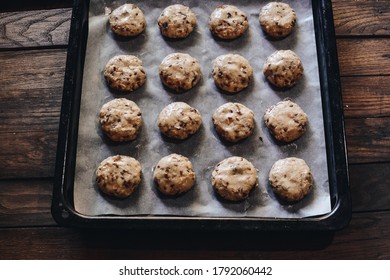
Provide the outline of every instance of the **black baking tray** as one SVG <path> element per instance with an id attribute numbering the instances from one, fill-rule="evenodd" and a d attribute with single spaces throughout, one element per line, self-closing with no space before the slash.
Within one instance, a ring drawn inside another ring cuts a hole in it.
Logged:
<path id="1" fill-rule="evenodd" d="M 343 111 L 336 43 L 334 29 L 331 0 L 312 0 L 313 16 L 315 30 L 322 98 L 329 179 L 331 203 L 331 212 L 327 214 L 308 218 L 266 218 L 242 217 L 238 218 L 163 216 L 123 216 L 113 215 L 89 216 L 78 213 L 74 208 L 73 197 L 73 185 L 74 181 L 81 93 L 83 70 L 88 32 L 88 18 L 89 0 L 74 0 L 72 14 L 61 111 L 54 184 L 51 212 L 57 223 L 63 226 L 86 228 L 160 229 L 217 230 L 291 231 L 333 231 L 343 228 L 348 225 L 351 217 L 351 201 L 350 196 Z"/>

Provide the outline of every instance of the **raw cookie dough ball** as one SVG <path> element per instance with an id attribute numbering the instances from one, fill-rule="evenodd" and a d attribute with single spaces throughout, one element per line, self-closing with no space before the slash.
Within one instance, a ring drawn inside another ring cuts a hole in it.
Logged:
<path id="1" fill-rule="evenodd" d="M 295 11 L 291 8 L 288 4 L 279 2 L 271 2 L 264 6 L 261 10 L 259 16 L 259 21 L 263 31 L 271 37 L 276 39 L 280 39 L 285 37 L 289 35 L 293 30 L 297 20 Z"/>
<path id="2" fill-rule="evenodd" d="M 105 67 L 104 76 L 109 86 L 114 89 L 122 91 L 126 91 L 131 92 L 139 88 L 145 83 L 146 79 L 146 74 L 141 60 L 135 56 L 131 55 L 117 55 L 109 60 Z"/>
<path id="3" fill-rule="evenodd" d="M 279 197 L 289 202 L 296 202 L 302 199 L 309 193 L 313 186 L 314 182 L 311 171 L 309 167 L 303 159 L 293 157 L 277 160 L 272 167 L 269 174 L 269 180 L 273 190 Z"/>
<path id="4" fill-rule="evenodd" d="M 109 21 L 112 31 L 118 35 L 123 36 L 135 36 L 143 32 L 146 26 L 146 22 L 145 17 L 142 11 L 134 4 L 125 4 L 113 10 L 109 17 Z"/>
<path id="5" fill-rule="evenodd" d="M 257 185 L 257 172 L 254 166 L 247 160 L 242 157 L 233 156 L 235 157 L 230 157 L 218 163 L 212 173 L 212 185 L 215 191 L 223 198 L 227 200 L 234 201 L 238 201 L 246 199 L 249 195 L 250 191 Z"/>
<path id="6" fill-rule="evenodd" d="M 198 110 L 194 108 L 183 102 L 174 102 L 165 107 L 160 113 L 158 117 L 158 126 L 161 132 L 168 137 L 181 140 L 188 138 L 191 135 L 197 132 L 200 127 L 202 123 L 202 119 L 200 114 Z"/>
<path id="7" fill-rule="evenodd" d="M 141 181 L 141 166 L 139 162 L 135 159 L 131 157 L 127 156 L 120 155 L 116 155 L 107 158 L 101 162 L 96 172 L 96 181 L 98 186 L 100 190 L 110 196 L 121 198 L 125 198 L 130 196 L 134 191 Z"/>
<path id="8" fill-rule="evenodd" d="M 220 5 L 213 11 L 209 19 L 209 29 L 212 33 L 214 35 L 222 39 L 234 39 L 240 37 L 247 30 L 249 26 L 247 16 L 243 11 L 232 5 Z"/>
<path id="9" fill-rule="evenodd" d="M 160 78 L 163 84 L 177 92 L 183 92 L 188 90 L 195 86 L 199 81 L 201 77 L 201 70 L 199 62 L 194 58 L 188 54 L 182 53 L 172 53 L 164 58 L 162 62 L 159 67 L 159 72 Z"/>
<path id="10" fill-rule="evenodd" d="M 158 25 L 160 29 L 161 34 L 169 38 L 186 38 L 193 30 L 196 25 L 197 21 L 196 16 L 189 7 L 180 4 L 177 4 L 166 7 L 160 15 L 158 19 Z"/>
<path id="11" fill-rule="evenodd" d="M 232 142 L 237 142 L 246 138 L 252 134 L 255 124 L 253 111 L 243 105 L 239 103 L 233 103 L 229 102 L 219 107 L 214 114 L 212 118 L 215 128 L 219 135 L 226 140 Z"/>
<path id="12" fill-rule="evenodd" d="M 302 78 L 304 70 L 303 66 L 300 59 L 297 54 L 290 50 L 279 50 L 270 55 L 266 60 L 263 67 L 263 72 L 268 81 L 274 85 L 280 88 L 291 88 Z"/>
<path id="13" fill-rule="evenodd" d="M 142 125 L 142 118 L 140 108 L 134 102 L 124 98 L 120 98 L 110 101 L 103 105 L 99 113 L 99 121 L 102 129 L 105 134 L 113 141 L 121 142 L 134 140 L 137 136 L 140 129 Z"/>
<path id="14" fill-rule="evenodd" d="M 269 107 L 266 111 L 264 117 L 265 123 L 270 132 L 277 140 L 285 142 L 291 142 L 297 139 L 303 135 L 306 130 L 306 128 L 308 121 L 308 117 L 304 111 L 300 107 L 300 106 L 290 100 L 286 100 L 279 102 L 275 105 Z"/>
<path id="15" fill-rule="evenodd" d="M 155 181 L 157 185 L 158 190 L 167 195 L 175 195 L 180 194 L 186 192 L 192 188 L 195 182 L 195 173 L 193 170 L 192 165 L 190 161 L 187 157 L 180 155 L 176 154 L 172 154 L 162 158 L 157 164 L 154 170 L 153 176 Z"/>
<path id="16" fill-rule="evenodd" d="M 243 57 L 239 55 L 235 54 L 226 54 L 217 57 L 213 62 L 213 68 L 212 73 L 214 81 L 217 87 L 227 92 L 231 93 L 235 93 L 240 91 L 248 87 L 253 75 L 253 70 L 251 66 L 248 61 Z"/>

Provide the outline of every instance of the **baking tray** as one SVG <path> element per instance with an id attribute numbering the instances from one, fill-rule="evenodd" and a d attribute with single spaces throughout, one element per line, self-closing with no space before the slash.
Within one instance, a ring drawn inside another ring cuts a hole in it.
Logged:
<path id="1" fill-rule="evenodd" d="M 330 213 L 313 217 L 299 218 L 226 217 L 161 216 L 145 215 L 85 215 L 75 211 L 73 191 L 77 150 L 78 129 L 85 54 L 88 34 L 88 15 L 89 1 L 75 0 L 73 8 L 67 62 L 65 74 L 64 89 L 61 112 L 52 206 L 52 214 L 55 220 L 61 225 L 78 227 L 97 228 L 166 229 L 250 230 L 334 230 L 342 228 L 348 224 L 351 214 L 351 207 L 348 178 L 348 171 L 345 142 L 344 126 L 336 44 L 335 40 L 331 2 L 326 0 L 318 1 L 312 0 L 313 20 L 315 31 L 324 124 L 324 129 L 327 159 L 329 187 L 331 203 L 331 209 Z"/>

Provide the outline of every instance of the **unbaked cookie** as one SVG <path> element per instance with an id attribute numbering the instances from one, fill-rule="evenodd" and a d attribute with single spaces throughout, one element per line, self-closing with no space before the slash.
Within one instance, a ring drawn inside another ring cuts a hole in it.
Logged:
<path id="1" fill-rule="evenodd" d="M 311 171 L 309 167 L 303 159 L 292 157 L 276 161 L 272 167 L 269 174 L 269 180 L 273 190 L 279 197 L 289 202 L 296 202 L 302 199 L 309 193 L 313 186 L 314 182 L 313 177 Z"/>
<path id="2" fill-rule="evenodd" d="M 122 36 L 135 36 L 143 32 L 146 26 L 146 22 L 145 17 L 143 13 L 140 8 L 139 8 L 134 4 L 125 4 L 112 11 L 109 17 L 109 21 L 112 31 L 116 34 Z"/>
<path id="3" fill-rule="evenodd" d="M 222 39 L 234 39 L 240 37 L 248 29 L 249 25 L 247 15 L 242 11 L 235 6 L 231 5 L 220 5 L 213 11 L 209 19 L 209 29 L 212 33 L 214 35 Z"/>
<path id="4" fill-rule="evenodd" d="M 121 142 L 134 140 L 137 136 L 140 129 L 142 125 L 142 117 L 140 109 L 135 102 L 129 100 L 124 98 L 119 98 L 111 101 L 103 105 L 99 113 L 99 121 L 102 129 L 105 134 L 113 141 Z"/>
<path id="5" fill-rule="evenodd" d="M 302 110 L 300 106 L 290 100 L 284 100 L 268 108 L 265 113 L 264 118 L 265 123 L 270 132 L 277 140 L 285 142 L 291 142 L 297 139 L 303 135 L 306 129 L 308 121 L 308 117 L 306 113 Z"/>
<path id="6" fill-rule="evenodd" d="M 174 102 L 165 107 L 160 113 L 158 117 L 158 126 L 161 132 L 168 137 L 181 140 L 188 138 L 191 135 L 196 133 L 200 127 L 202 123 L 202 119 L 200 114 L 198 110 L 183 102 Z"/>
<path id="7" fill-rule="evenodd" d="M 180 194 L 186 192 L 192 188 L 195 182 L 195 173 L 193 170 L 192 164 L 188 158 L 184 156 L 176 154 L 172 154 L 162 158 L 157 164 L 154 170 L 153 177 L 157 185 L 158 190 L 167 195 L 175 195 Z"/>
<path id="8" fill-rule="evenodd" d="M 141 60 L 135 56 L 131 55 L 117 55 L 110 59 L 106 65 L 104 71 L 104 76 L 107 82 L 110 87 L 122 91 L 126 91 L 131 92 L 139 88 L 145 83 L 146 79 L 146 74 Z"/>
<path id="9" fill-rule="evenodd" d="M 279 2 L 271 2 L 264 6 L 261 10 L 259 16 L 259 21 L 263 31 L 271 37 L 276 39 L 280 39 L 285 37 L 289 35 L 293 30 L 297 20 L 296 13 L 288 4 Z"/>
<path id="10" fill-rule="evenodd" d="M 257 172 L 255 167 L 249 161 L 242 157 L 233 156 L 235 157 L 230 157 L 218 163 L 212 173 L 212 185 L 215 191 L 223 198 L 227 200 L 234 201 L 238 201 L 246 199 L 249 195 L 250 191 L 257 185 Z"/>
<path id="11" fill-rule="evenodd" d="M 135 159 L 131 157 L 127 156 L 120 155 L 116 155 L 107 158 L 101 162 L 96 171 L 96 181 L 98 186 L 101 191 L 108 195 L 119 198 L 125 198 L 130 196 L 134 191 L 141 181 L 141 166 L 139 162 Z"/>
<path id="12" fill-rule="evenodd" d="M 199 81 L 201 77 L 201 70 L 199 62 L 194 58 L 188 54 L 182 53 L 172 53 L 164 58 L 162 62 L 159 67 L 159 72 L 160 78 L 163 84 L 177 92 L 183 92 L 188 90 L 195 86 Z"/>
<path id="13" fill-rule="evenodd" d="M 253 111 L 243 105 L 239 103 L 233 103 L 229 102 L 219 107 L 214 114 L 212 118 L 215 128 L 219 135 L 226 140 L 232 142 L 237 142 L 246 138 L 252 134 L 255 124 Z"/>
<path id="14" fill-rule="evenodd" d="M 246 88 L 249 84 L 252 79 L 253 74 L 253 70 L 251 66 L 248 61 L 243 57 L 237 54 L 226 54 L 217 57 L 213 62 L 213 68 L 212 73 L 214 81 L 217 87 L 227 92 L 231 93 L 235 93 L 240 91 Z"/>
<path id="15" fill-rule="evenodd" d="M 166 7 L 160 15 L 158 19 L 158 24 L 161 34 L 166 37 L 171 38 L 186 38 L 193 30 L 196 25 L 197 21 L 196 16 L 190 8 L 186 6 L 180 4 L 177 4 Z"/>
<path id="16" fill-rule="evenodd" d="M 297 54 L 290 50 L 279 50 L 270 55 L 266 60 L 263 67 L 263 72 L 268 81 L 274 85 L 280 88 L 291 88 L 302 78 L 304 70 L 302 63 L 300 59 Z"/>

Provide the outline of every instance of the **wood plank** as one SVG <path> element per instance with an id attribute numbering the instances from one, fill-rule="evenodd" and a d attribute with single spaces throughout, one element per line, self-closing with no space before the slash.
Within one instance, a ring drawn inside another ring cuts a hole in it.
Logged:
<path id="1" fill-rule="evenodd" d="M 34 226 L 42 226 L 57 225 L 51 216 L 50 208 L 51 204 L 53 179 L 39 179 L 33 180 L 29 180 L 0 180 L 0 229 L 1 227 Z"/>
<path id="2" fill-rule="evenodd" d="M 373 39 L 367 39 L 363 40 L 359 39 L 338 39 L 337 44 L 340 72 L 341 76 L 371 75 L 390 75 L 390 38 L 375 38 Z"/>
<path id="3" fill-rule="evenodd" d="M 54 227 L 44 228 L 0 229 L 0 258 L 5 259 L 145 259 L 289 259 L 390 259 L 390 212 L 378 212 L 376 213 L 355 213 L 349 227 L 333 235 L 319 232 L 299 233 L 260 233 L 245 232 L 245 238 L 237 238 L 236 232 L 185 232 L 159 232 L 157 239 L 154 232 L 144 231 L 92 230 L 82 230 Z"/>
<path id="4" fill-rule="evenodd" d="M 367 211 L 390 210 L 390 162 L 385 163 L 375 164 L 368 164 L 350 165 L 349 168 L 351 193 L 352 197 L 353 211 Z"/>
<path id="5" fill-rule="evenodd" d="M 0 122 L 0 178 L 8 178 L 45 177 L 53 175 L 59 120 L 66 54 L 66 50 L 41 50 L 35 51 L 1 52 L 0 57 L 2 64 L 0 71 L 0 87 L 2 91 L 0 98 L 0 111 L 2 115 Z M 15 67 L 15 65 L 23 65 L 23 67 Z"/>
<path id="6" fill-rule="evenodd" d="M 386 117 L 390 116 L 390 76 L 361 76 L 357 77 L 341 77 L 343 103 L 344 105 L 344 114 L 346 118 L 371 117 Z"/>
<path id="7" fill-rule="evenodd" d="M 54 172 L 57 142 L 57 131 L 43 131 L 18 132 L 0 133 L 0 179 L 15 178 L 33 178 L 52 177 Z"/>
<path id="8" fill-rule="evenodd" d="M 390 117 L 382 118 L 349 119 L 345 119 L 345 125 L 349 163 L 355 163 L 384 162 L 388 162 L 390 157 Z"/>
<path id="9" fill-rule="evenodd" d="M 354 1 L 332 0 L 335 29 L 337 36 L 374 36 L 378 35 L 382 36 L 386 35 L 386 36 L 390 35 L 390 6 L 388 0 L 382 0 L 376 1 L 372 0 L 366 1 Z"/>
<path id="10" fill-rule="evenodd" d="M 18 12 L 0 13 L 0 48 L 11 48 L 47 46 L 64 45 L 68 44 L 68 39 L 72 9 L 68 8 L 63 9 L 41 10 Z"/>

